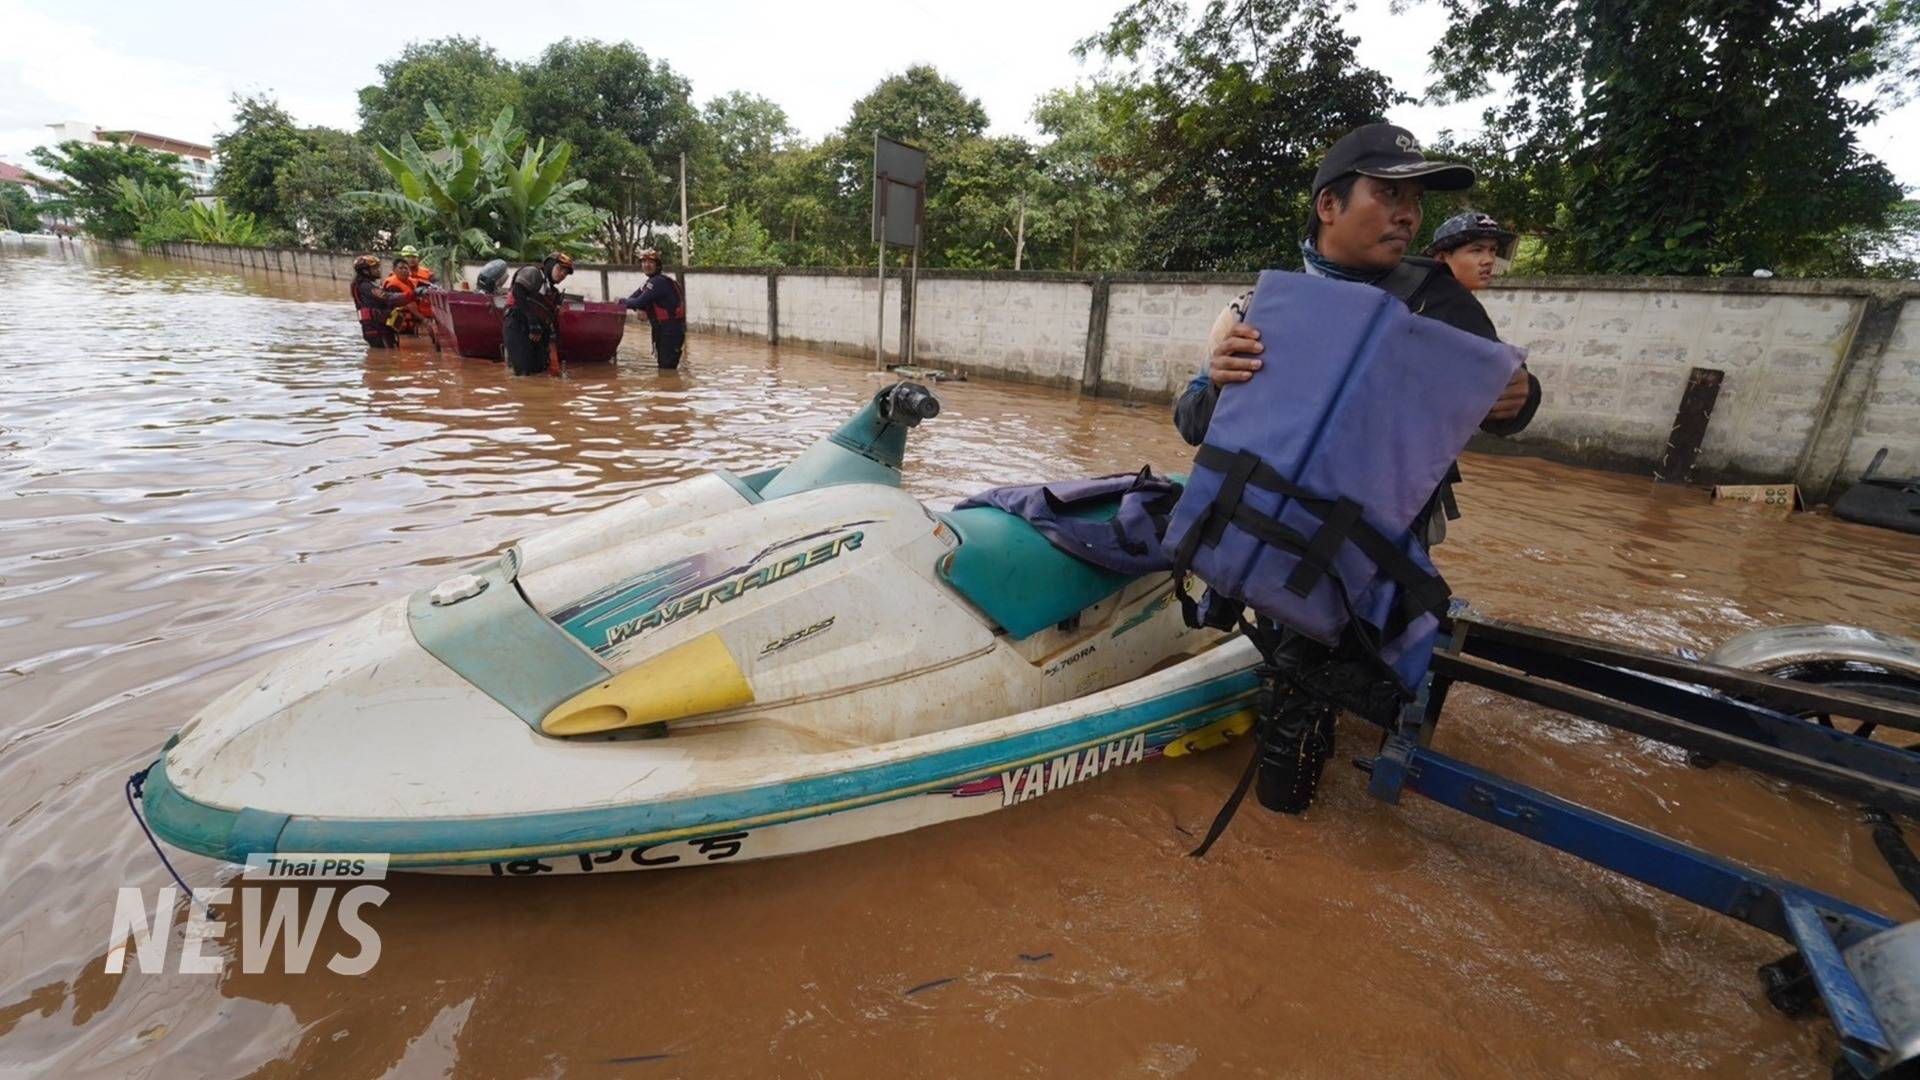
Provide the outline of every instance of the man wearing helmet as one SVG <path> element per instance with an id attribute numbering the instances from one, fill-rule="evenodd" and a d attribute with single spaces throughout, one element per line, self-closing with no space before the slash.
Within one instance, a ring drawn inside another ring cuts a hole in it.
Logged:
<path id="1" fill-rule="evenodd" d="M 512 277 L 504 326 L 504 346 L 509 367 L 513 375 L 535 375 L 547 371 L 550 352 L 557 338 L 560 295 L 557 286 L 571 274 L 574 265 L 571 257 L 561 252 L 553 252 L 538 266 L 524 266 Z"/>
<path id="2" fill-rule="evenodd" d="M 1471 211 L 1454 216 L 1440 225 L 1423 254 L 1446 265 L 1454 278 L 1470 291 L 1479 291 L 1487 286 L 1494 275 L 1498 261 L 1511 258 L 1517 234 L 1504 228 L 1490 215 Z"/>
<path id="3" fill-rule="evenodd" d="M 640 265 L 647 279 L 635 292 L 620 301 L 628 310 L 641 310 L 650 323 L 656 360 L 660 369 L 669 370 L 678 368 L 685 339 L 685 302 L 679 285 L 662 271 L 660 255 L 657 250 L 649 248 L 641 252 Z"/>
<path id="4" fill-rule="evenodd" d="M 413 245 L 409 244 L 401 247 L 397 253 L 398 257 L 406 261 L 409 273 L 407 278 L 415 293 L 414 312 L 423 323 L 430 323 L 433 317 L 430 301 L 425 294 L 434 287 L 434 275 L 431 269 L 423 265 L 419 250 Z"/>
<path id="5" fill-rule="evenodd" d="M 391 313 L 407 304 L 407 296 L 402 292 L 385 287 L 379 279 L 380 259 L 368 254 L 356 257 L 353 263 L 354 277 L 350 287 L 350 295 L 360 321 L 363 337 L 368 345 L 378 348 L 397 348 L 397 337 L 389 321 Z"/>

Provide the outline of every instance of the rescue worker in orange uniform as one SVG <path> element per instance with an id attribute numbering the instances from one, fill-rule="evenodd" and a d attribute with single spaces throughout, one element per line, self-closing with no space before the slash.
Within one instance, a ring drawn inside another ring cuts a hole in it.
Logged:
<path id="1" fill-rule="evenodd" d="M 368 345 L 378 348 L 396 348 L 397 342 L 394 331 L 389 322 L 392 313 L 405 303 L 405 298 L 397 291 L 387 288 L 379 279 L 380 260 L 374 255 L 360 255 L 353 261 L 355 276 L 350 287 L 350 295 L 360 321 L 363 337 Z"/>
<path id="2" fill-rule="evenodd" d="M 389 316 L 389 325 L 396 334 L 411 335 L 417 333 L 421 320 L 418 309 L 421 302 L 418 296 L 420 283 L 413 277 L 411 262 L 403 256 L 396 255 L 392 262 L 392 271 L 382 283 L 383 288 L 399 293 L 404 300 Z"/>
<path id="3" fill-rule="evenodd" d="M 413 306 L 417 318 L 423 323 L 430 323 L 433 317 L 430 301 L 424 294 L 427 290 L 436 287 L 433 271 L 423 265 L 417 248 L 410 244 L 402 247 L 397 254 L 407 261 L 410 271 L 410 279 L 414 286 L 417 296 Z"/>

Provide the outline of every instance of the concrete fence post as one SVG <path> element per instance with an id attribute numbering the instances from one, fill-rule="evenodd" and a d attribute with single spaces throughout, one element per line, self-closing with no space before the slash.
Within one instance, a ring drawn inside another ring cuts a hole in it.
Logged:
<path id="1" fill-rule="evenodd" d="M 1092 287 L 1083 369 L 1080 385 L 1082 393 L 1092 395 L 1098 393 L 1103 372 L 1104 356 L 1110 300 L 1111 282 L 1109 276 L 1103 274 L 1095 277 Z"/>
<path id="2" fill-rule="evenodd" d="M 767 293 L 767 313 L 768 341 L 770 346 L 778 346 L 780 340 L 779 319 L 779 275 L 777 270 L 769 270 L 766 277 Z"/>
<path id="3" fill-rule="evenodd" d="M 1837 485 L 1851 445 L 1879 377 L 1881 365 L 1900 318 L 1905 301 L 1899 296 L 1877 291 L 1866 296 L 1843 353 L 1828 386 L 1795 473 L 1795 481 L 1809 503 L 1827 501 Z"/>
<path id="4" fill-rule="evenodd" d="M 910 339 L 914 333 L 913 308 L 915 302 L 914 289 L 910 287 L 910 277 L 904 272 L 897 271 L 895 276 L 900 298 L 899 351 L 899 362 L 903 364 L 908 362 L 907 358 L 916 354 Z"/>

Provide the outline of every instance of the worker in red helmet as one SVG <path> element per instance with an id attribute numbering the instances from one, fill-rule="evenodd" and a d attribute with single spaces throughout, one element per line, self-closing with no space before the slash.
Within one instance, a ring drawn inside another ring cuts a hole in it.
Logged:
<path id="1" fill-rule="evenodd" d="M 406 294 L 386 287 L 380 280 L 380 260 L 371 254 L 358 256 L 353 263 L 354 277 L 350 287 L 350 295 L 360 321 L 363 337 L 368 345 L 378 348 L 397 348 L 397 336 L 389 321 L 393 312 L 403 307 L 408 301 Z"/>
<path id="2" fill-rule="evenodd" d="M 538 266 L 524 266 L 512 277 L 504 326 L 504 346 L 509 367 L 513 375 L 536 375 L 548 370 L 551 351 L 557 341 L 561 298 L 558 287 L 573 271 L 573 259 L 563 252 L 553 252 Z"/>
<path id="3" fill-rule="evenodd" d="M 678 368 L 684 346 L 686 326 L 686 310 L 684 296 L 678 283 L 671 277 L 663 273 L 661 258 L 657 250 L 650 248 L 640 252 L 640 266 L 647 279 L 635 292 L 620 301 L 626 308 L 643 312 L 651 325 L 652 338 L 657 364 L 663 371 Z"/>

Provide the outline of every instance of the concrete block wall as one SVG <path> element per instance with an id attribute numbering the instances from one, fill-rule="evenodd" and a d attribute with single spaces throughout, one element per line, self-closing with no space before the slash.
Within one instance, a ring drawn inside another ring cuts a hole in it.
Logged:
<path id="1" fill-rule="evenodd" d="M 1691 368 L 1715 368 L 1725 375 L 1694 474 L 1696 479 L 1795 480 L 1815 499 L 1838 493 L 1886 445 L 1889 475 L 1920 475 L 1920 282 L 1778 281 L 1580 277 L 1501 280 L 1480 296 L 1504 338 L 1526 348 L 1543 385 L 1543 404 L 1531 427 L 1511 442 L 1516 448 L 1582 462 L 1647 471 L 1660 460 Z M 1207 332 L 1223 306 L 1252 285 L 1253 275 L 1193 274 L 1113 275 L 923 271 L 914 316 L 917 360 L 931 365 L 1142 400 L 1170 401 L 1202 363 Z M 876 324 L 875 279 L 870 271 L 701 268 L 685 272 L 691 325 L 871 358 Z M 351 254 L 177 244 L 165 249 L 167 257 L 343 280 L 351 278 Z M 595 299 L 627 295 L 643 280 L 635 267 L 580 265 L 569 289 Z M 889 271 L 884 337 L 890 361 L 900 356 L 902 282 Z"/>
<path id="2" fill-rule="evenodd" d="M 874 276 L 835 274 L 781 274 L 777 275 L 779 336 L 781 343 L 809 344 L 870 357 L 874 351 L 879 285 Z M 884 328 L 884 350 L 897 356 L 900 345 L 900 287 L 896 281 L 888 281 L 885 315 L 878 320 Z M 764 291 L 765 275 L 757 275 Z"/>
<path id="3" fill-rule="evenodd" d="M 1207 338 L 1216 319 L 1228 304 L 1252 287 L 1254 277 L 1211 282 L 1114 281 L 1110 290 L 1099 383 L 1103 392 L 1158 400 L 1175 398 L 1205 361 Z"/>
<path id="4" fill-rule="evenodd" d="M 1909 299 L 1902 308 L 1859 422 L 1854 429 L 1841 472 L 1843 480 L 1851 481 L 1861 474 L 1881 447 L 1889 448 L 1889 455 L 1881 470 L 1890 477 L 1920 477 L 1920 300 Z"/>
<path id="5" fill-rule="evenodd" d="M 1705 471 L 1780 477 L 1792 475 L 1814 430 L 1864 301 L 1857 297 L 1631 290 L 1576 290 L 1514 287 L 1488 290 L 1482 298 L 1502 337 L 1529 350 L 1529 365 L 1542 381 L 1544 402 L 1532 426 L 1515 439 L 1572 456 L 1655 462 L 1661 457 L 1690 369 L 1703 366 L 1726 373 L 1697 465 Z"/>
<path id="6" fill-rule="evenodd" d="M 764 275 L 742 274 L 710 274 L 689 270 L 684 273 L 683 280 L 688 301 L 688 324 L 691 329 L 767 337 L 769 316 L 767 279 Z M 633 290 L 627 289 L 616 295 L 627 295 Z"/>
<path id="7" fill-rule="evenodd" d="M 610 266 L 604 268 L 605 287 L 604 294 L 594 298 L 607 299 L 627 296 L 639 288 L 646 281 L 646 275 L 636 268 L 626 268 Z M 597 287 L 598 273 L 589 271 L 582 274 Z"/>
<path id="8" fill-rule="evenodd" d="M 1077 386 L 1082 378 L 1094 286 L 1089 282 L 1024 281 L 977 278 L 923 277 L 918 286 L 913 315 L 917 363 L 958 366 L 975 372 L 1059 386 Z M 791 317 L 783 303 L 781 314 L 783 329 Z"/>

